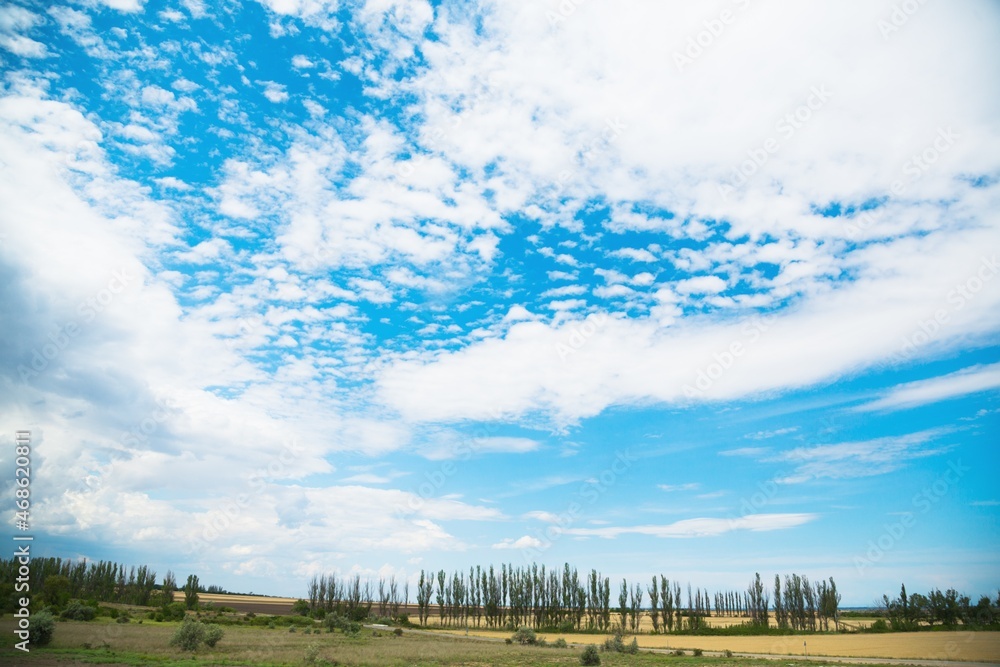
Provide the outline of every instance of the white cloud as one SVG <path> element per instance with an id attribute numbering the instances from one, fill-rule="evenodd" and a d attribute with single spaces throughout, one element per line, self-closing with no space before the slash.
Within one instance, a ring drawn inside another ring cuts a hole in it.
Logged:
<path id="1" fill-rule="evenodd" d="M 518 437 L 482 436 L 464 437 L 456 432 L 446 431 L 439 431 L 428 436 L 428 442 L 421 450 L 422 455 L 431 460 L 438 460 L 458 458 L 465 458 L 472 455 L 489 454 L 521 454 L 534 451 L 539 448 L 539 443 L 533 439 Z"/>
<path id="2" fill-rule="evenodd" d="M 612 526 L 597 528 L 571 528 L 560 531 L 568 535 L 594 537 L 613 539 L 623 535 L 634 534 L 665 538 L 688 538 L 718 536 L 729 532 L 745 530 L 756 532 L 782 530 L 804 525 L 818 518 L 818 514 L 806 513 L 788 513 L 786 514 L 758 514 L 748 515 L 737 518 L 696 518 L 683 520 L 664 525 Z"/>
<path id="3" fill-rule="evenodd" d="M 510 538 L 506 538 L 500 542 L 492 545 L 493 549 L 505 550 L 537 548 L 542 546 L 542 542 L 537 538 L 526 535 L 514 540 Z"/>
<path id="4" fill-rule="evenodd" d="M 691 491 L 699 489 L 701 485 L 698 483 L 684 483 L 686 484 L 673 485 L 663 484 L 657 485 L 657 488 L 667 492 L 684 491 Z"/>
<path id="5" fill-rule="evenodd" d="M 306 69 L 315 67 L 315 63 L 314 63 L 307 57 L 300 54 L 293 56 L 291 63 L 293 67 L 297 69 Z"/>
<path id="6" fill-rule="evenodd" d="M 788 484 L 800 483 L 816 479 L 839 479 L 865 477 L 885 474 L 902 468 L 911 460 L 937 455 L 949 450 L 947 445 L 932 446 L 931 443 L 952 432 L 951 429 L 932 429 L 895 437 L 886 437 L 863 441 L 800 447 L 776 454 L 768 460 L 794 464 L 796 470 L 776 482 Z"/>
<path id="7" fill-rule="evenodd" d="M 40 16 L 24 8 L 13 5 L 0 7 L 0 47 L 18 56 L 29 58 L 39 58 L 47 56 L 47 51 L 44 44 L 34 40 L 21 33 L 28 31 L 41 22 Z"/>
<path id="8" fill-rule="evenodd" d="M 680 294 L 688 295 L 695 294 L 716 294 L 726 289 L 726 282 L 717 276 L 701 276 L 679 281 L 676 283 L 675 288 Z"/>
<path id="9" fill-rule="evenodd" d="M 285 85 L 270 81 L 266 81 L 264 84 L 264 96 L 273 103 L 281 103 L 286 102 L 289 98 Z"/>
<path id="10" fill-rule="evenodd" d="M 885 396 L 857 407 L 856 410 L 866 412 L 885 410 L 907 409 L 968 395 L 1000 388 L 1000 363 L 996 364 L 975 366 L 942 376 L 903 384 L 892 389 Z"/>

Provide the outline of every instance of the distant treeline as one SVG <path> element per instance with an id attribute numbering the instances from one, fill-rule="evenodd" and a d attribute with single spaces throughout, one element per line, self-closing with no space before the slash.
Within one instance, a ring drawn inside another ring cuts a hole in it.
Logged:
<path id="1" fill-rule="evenodd" d="M 14 611 L 17 597 L 30 597 L 34 607 L 48 606 L 59 609 L 72 599 L 146 606 L 163 606 L 173 601 L 175 592 L 183 593 L 186 606 L 193 609 L 197 604 L 198 593 L 225 593 L 217 586 L 202 587 L 196 576 L 190 574 L 185 585 L 179 588 L 173 573 L 169 571 L 164 575 L 161 583 L 157 584 L 157 573 L 145 565 L 130 566 L 109 561 L 92 561 L 55 558 L 34 558 L 29 562 L 26 575 L 22 570 L 23 566 L 15 559 L 0 559 L 0 603 L 5 611 Z"/>
<path id="2" fill-rule="evenodd" d="M 653 632 L 695 632 L 707 630 L 706 616 L 750 617 L 745 625 L 762 629 L 770 627 L 771 589 L 774 593 L 774 617 L 778 630 L 809 631 L 839 629 L 839 595 L 834 579 L 811 583 L 807 577 L 798 575 L 775 576 L 773 589 L 765 586 L 758 573 L 745 591 L 729 590 L 714 593 L 655 574 L 647 586 L 622 579 L 613 601 L 611 580 L 594 569 L 584 575 L 566 563 L 560 571 L 543 566 L 516 567 L 504 563 L 499 568 L 478 566 L 455 572 L 421 570 L 416 588 L 418 622 L 425 626 L 433 613 L 440 625 L 497 628 L 526 627 L 564 631 L 607 631 L 638 632 L 643 615 L 650 617 Z M 358 574 L 345 579 L 332 575 L 312 578 L 308 585 L 308 606 L 300 611 L 318 616 L 332 613 L 359 620 L 373 614 L 383 617 L 398 617 L 400 606 L 409 604 L 409 583 L 401 585 L 392 577 L 375 582 L 363 580 Z"/>
<path id="3" fill-rule="evenodd" d="M 954 589 L 949 589 L 943 592 L 938 589 L 933 589 L 926 595 L 915 593 L 908 596 L 904 583 L 898 597 L 894 598 L 884 595 L 879 604 L 880 611 L 884 618 L 875 628 L 877 630 L 910 631 L 937 625 L 953 627 L 960 624 L 966 627 L 988 627 L 1000 624 L 1000 590 L 995 601 L 984 595 L 974 604 L 969 596 L 960 593 Z"/>

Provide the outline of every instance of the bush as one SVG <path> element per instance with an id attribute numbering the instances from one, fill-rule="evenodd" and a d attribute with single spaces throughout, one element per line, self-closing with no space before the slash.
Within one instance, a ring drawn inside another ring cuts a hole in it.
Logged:
<path id="1" fill-rule="evenodd" d="M 697 657 L 699 657 L 703 655 L 703 650 L 700 648 L 695 648 L 693 651 L 693 655 Z"/>
<path id="2" fill-rule="evenodd" d="M 170 641 L 170 645 L 177 646 L 182 650 L 194 652 L 204 640 L 205 636 L 205 627 L 201 622 L 191 619 L 185 619 L 181 626 L 177 629 Z"/>
<path id="3" fill-rule="evenodd" d="M 731 650 L 727 649 L 724 652 L 725 657 L 730 658 L 734 657 L 733 656 L 733 652 Z"/>
<path id="4" fill-rule="evenodd" d="M 589 645 L 584 650 L 580 657 L 580 661 L 581 665 L 590 666 L 601 665 L 601 659 L 596 646 L 594 645 Z"/>
<path id="5" fill-rule="evenodd" d="M 638 653 L 639 649 L 637 638 L 634 637 L 632 641 L 626 648 L 626 653 L 634 655 Z M 700 653 L 696 654 L 700 656 Z"/>
<path id="6" fill-rule="evenodd" d="M 869 629 L 871 632 L 880 633 L 889 632 L 890 628 L 884 619 L 878 619 L 871 625 Z"/>
<path id="7" fill-rule="evenodd" d="M 304 659 L 307 664 L 314 664 L 317 660 L 320 650 L 320 645 L 317 643 L 311 643 L 306 649 Z"/>
<path id="8" fill-rule="evenodd" d="M 398 627 L 393 630 L 394 635 L 398 637 L 403 635 L 403 629 Z"/>
<path id="9" fill-rule="evenodd" d="M 47 611 L 43 611 L 34 614 L 30 617 L 29 638 L 30 644 L 34 646 L 43 646 L 51 643 L 55 628 L 55 620 L 52 614 Z"/>
<path id="10" fill-rule="evenodd" d="M 93 607 L 83 604 L 78 600 L 72 600 L 59 616 L 64 619 L 83 621 L 90 621 L 95 617 L 96 613 Z"/>
<path id="11" fill-rule="evenodd" d="M 211 624 L 205 627 L 204 639 L 204 643 L 211 648 L 215 646 L 220 641 L 224 635 L 223 629 L 219 625 Z"/>
<path id="12" fill-rule="evenodd" d="M 301 615 L 304 616 L 308 614 L 310 610 L 308 602 L 302 599 L 298 599 L 292 606 L 291 610 L 293 614 Z"/>
<path id="13" fill-rule="evenodd" d="M 118 623 L 123 624 L 131 622 L 131 615 L 127 612 L 122 612 L 115 621 Z"/>
<path id="14" fill-rule="evenodd" d="M 623 639 L 622 634 L 616 631 L 616 634 L 611 638 L 606 639 L 603 646 L 603 650 L 607 652 L 615 652 L 622 653 L 626 651 L 626 648 Z"/>
<path id="15" fill-rule="evenodd" d="M 686 653 L 682 650 L 678 649 L 673 651 L 670 655 L 679 656 L 684 656 L 685 654 Z"/>
<path id="16" fill-rule="evenodd" d="M 553 647 L 558 648 L 567 648 L 568 644 L 564 638 L 560 637 L 553 642 Z"/>
<path id="17" fill-rule="evenodd" d="M 186 613 L 186 608 L 184 604 L 180 602 L 176 602 L 165 606 L 162 609 L 162 613 L 164 621 L 181 621 L 185 619 Z"/>
<path id="18" fill-rule="evenodd" d="M 534 630 L 530 628 L 522 626 L 511 637 L 512 642 L 515 642 L 522 645 L 533 645 L 537 643 L 537 636 Z"/>

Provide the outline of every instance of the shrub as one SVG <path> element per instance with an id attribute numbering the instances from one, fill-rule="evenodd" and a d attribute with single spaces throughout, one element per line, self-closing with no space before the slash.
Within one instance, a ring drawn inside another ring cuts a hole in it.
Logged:
<path id="1" fill-rule="evenodd" d="M 734 657 L 733 656 L 733 652 L 731 650 L 727 649 L 724 652 L 725 657 L 730 658 Z"/>
<path id="2" fill-rule="evenodd" d="M 204 638 L 204 642 L 208 647 L 213 647 L 221 640 L 224 635 L 224 630 L 218 625 L 214 624 L 210 624 L 205 627 Z"/>
<path id="3" fill-rule="evenodd" d="M 296 632 L 296 628 L 294 625 L 290 625 L 288 629 L 288 632 L 292 633 Z"/>
<path id="4" fill-rule="evenodd" d="M 877 619 L 870 627 L 870 632 L 880 633 L 889 632 L 890 628 L 884 619 Z"/>
<path id="5" fill-rule="evenodd" d="M 639 649 L 637 638 L 634 637 L 632 641 L 626 648 L 626 653 L 634 655 L 638 653 Z"/>
<path id="6" fill-rule="evenodd" d="M 60 615 L 61 618 L 66 619 L 84 621 L 90 621 L 95 617 L 96 613 L 93 607 L 83 604 L 78 600 L 72 600 L 67 606 Z"/>
<path id="7" fill-rule="evenodd" d="M 679 649 L 672 651 L 671 655 L 678 656 L 684 656 L 685 654 L 686 653 L 682 650 Z"/>
<path id="8" fill-rule="evenodd" d="M 30 620 L 29 635 L 29 642 L 34 646 L 43 646 L 51 643 L 55 628 L 55 620 L 52 614 L 47 611 L 42 611 L 31 616 Z"/>
<path id="9" fill-rule="evenodd" d="M 163 619 L 167 621 L 180 621 L 185 619 L 186 613 L 186 608 L 184 604 L 180 602 L 174 602 L 162 608 Z"/>
<path id="10" fill-rule="evenodd" d="M 195 651 L 204 640 L 205 636 L 205 627 L 201 622 L 191 619 L 185 619 L 181 626 L 177 629 L 170 641 L 171 646 L 178 646 L 181 650 L 190 651 Z"/>
<path id="11" fill-rule="evenodd" d="M 403 628 L 396 627 L 393 631 L 394 635 L 398 637 L 403 635 Z"/>
<path id="12" fill-rule="evenodd" d="M 580 657 L 580 661 L 581 665 L 590 666 L 601 665 L 601 659 L 596 646 L 594 645 L 589 645 L 584 650 Z"/>
<path id="13" fill-rule="evenodd" d="M 306 649 L 304 659 L 307 664 L 313 664 L 316 662 L 319 655 L 320 647 L 319 643 L 311 643 Z"/>
<path id="14" fill-rule="evenodd" d="M 123 624 L 131 622 L 131 615 L 127 612 L 122 612 L 115 621 L 118 623 Z"/>
<path id="15" fill-rule="evenodd" d="M 537 643 L 537 636 L 534 630 L 530 628 L 522 626 L 511 637 L 512 642 L 515 642 L 522 645 L 532 645 Z"/>
<path id="16" fill-rule="evenodd" d="M 291 610 L 293 614 L 296 614 L 304 616 L 308 614 L 310 610 L 308 602 L 302 599 L 298 599 L 292 606 Z"/>
<path id="17" fill-rule="evenodd" d="M 693 655 L 697 657 L 699 657 L 703 655 L 703 650 L 700 648 L 695 648 L 693 651 Z"/>
<path id="18" fill-rule="evenodd" d="M 616 632 L 616 634 L 611 638 L 606 639 L 603 646 L 603 650 L 607 652 L 616 652 L 621 653 L 626 651 L 622 636 L 620 632 Z"/>
<path id="19" fill-rule="evenodd" d="M 567 648 L 568 644 L 564 638 L 560 637 L 553 642 L 553 647 L 558 648 Z"/>

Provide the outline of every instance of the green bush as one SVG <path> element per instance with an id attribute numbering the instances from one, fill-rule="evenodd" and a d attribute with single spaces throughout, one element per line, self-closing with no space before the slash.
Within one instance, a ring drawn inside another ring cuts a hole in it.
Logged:
<path id="1" fill-rule="evenodd" d="M 59 616 L 64 619 L 83 621 L 90 621 L 95 617 L 96 613 L 93 607 L 84 604 L 77 600 L 72 600 Z"/>
<path id="2" fill-rule="evenodd" d="M 186 613 L 186 608 L 184 604 L 180 602 L 174 602 L 162 608 L 163 619 L 166 621 L 181 621 L 185 619 Z"/>
<path id="3" fill-rule="evenodd" d="M 131 622 L 131 615 L 127 612 L 122 612 L 115 621 L 118 623 L 123 624 Z"/>
<path id="4" fill-rule="evenodd" d="M 703 655 L 703 650 L 700 648 L 695 648 L 693 651 L 693 655 L 697 657 L 699 657 Z"/>
<path id="5" fill-rule="evenodd" d="M 211 648 L 215 646 L 222 638 L 224 634 L 223 629 L 218 625 L 214 624 L 210 624 L 205 627 L 204 638 L 204 643 Z"/>
<path id="6" fill-rule="evenodd" d="M 292 613 L 295 614 L 304 616 L 308 614 L 310 610 L 309 604 L 306 600 L 298 599 L 292 606 Z"/>
<path id="7" fill-rule="evenodd" d="M 634 655 L 638 653 L 639 649 L 637 638 L 634 637 L 631 643 L 626 647 L 625 651 L 626 653 Z M 696 654 L 700 656 L 700 653 Z"/>
<path id="8" fill-rule="evenodd" d="M 393 631 L 394 635 L 398 637 L 403 635 L 403 628 L 396 627 Z"/>
<path id="9" fill-rule="evenodd" d="M 320 644 L 316 643 L 311 643 L 306 649 L 304 659 L 307 664 L 312 664 L 316 663 L 319 655 L 320 649 Z"/>
<path id="10" fill-rule="evenodd" d="M 522 645 L 532 645 L 537 643 L 537 636 L 534 630 L 528 627 L 522 626 L 511 637 L 512 642 L 515 642 Z"/>
<path id="11" fill-rule="evenodd" d="M 603 650 L 606 652 L 613 652 L 622 653 L 626 652 L 626 649 L 621 632 L 617 632 L 614 636 L 606 639 L 603 646 Z"/>
<path id="12" fill-rule="evenodd" d="M 55 620 L 52 614 L 47 611 L 42 611 L 30 616 L 29 641 L 32 646 L 43 646 L 51 643 L 55 628 Z"/>
<path id="13" fill-rule="evenodd" d="M 170 645 L 177 646 L 182 650 L 189 651 L 195 651 L 205 638 L 205 626 L 199 621 L 191 619 L 186 619 L 176 631 L 170 641 Z"/>
<path id="14" fill-rule="evenodd" d="M 601 659 L 597 647 L 594 645 L 589 645 L 584 650 L 580 657 L 580 665 L 591 666 L 601 665 Z"/>
<path id="15" fill-rule="evenodd" d="M 564 638 L 560 637 L 553 642 L 553 647 L 558 648 L 567 648 L 568 644 Z"/>
<path id="16" fill-rule="evenodd" d="M 869 631 L 877 633 L 882 633 L 889 632 L 890 628 L 884 619 L 878 619 L 870 626 Z"/>
<path id="17" fill-rule="evenodd" d="M 731 650 L 727 649 L 724 652 L 725 657 L 730 658 L 734 657 L 733 656 L 733 652 Z"/>

